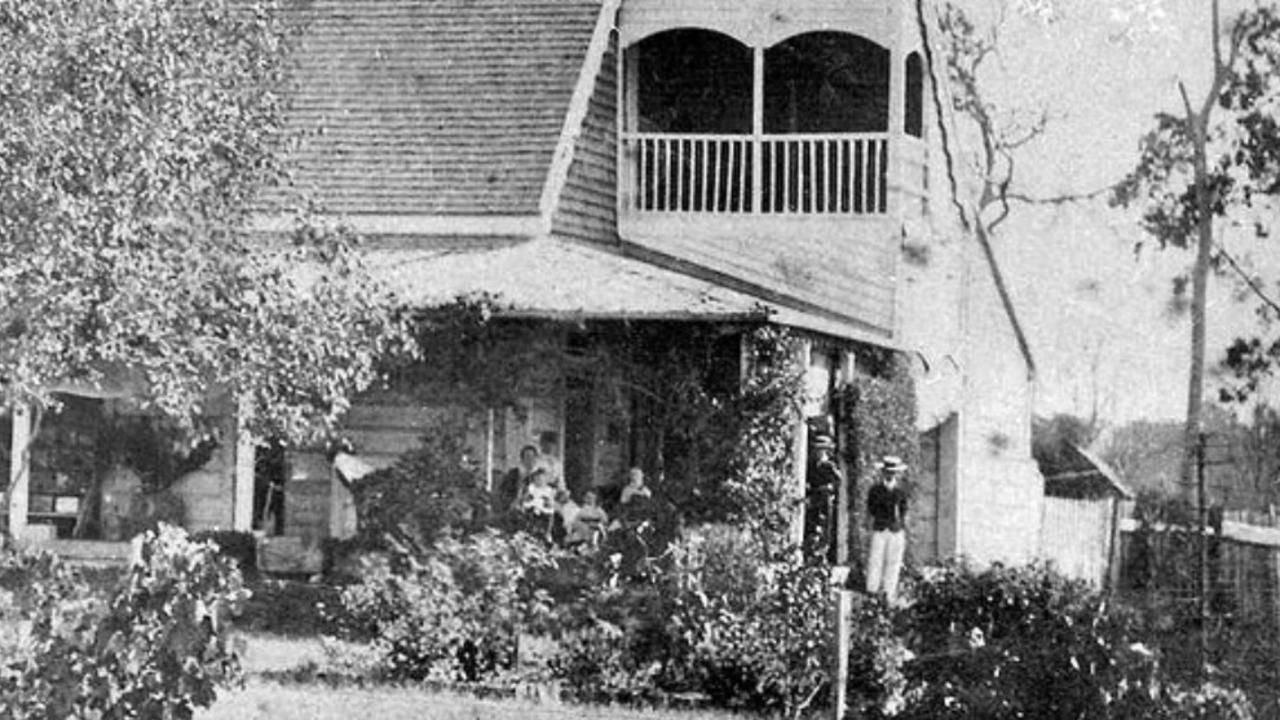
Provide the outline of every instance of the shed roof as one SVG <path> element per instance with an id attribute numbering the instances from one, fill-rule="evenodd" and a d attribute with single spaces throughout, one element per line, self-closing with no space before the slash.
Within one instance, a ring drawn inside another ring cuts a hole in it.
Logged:
<path id="1" fill-rule="evenodd" d="M 297 85 L 292 122 L 309 134 L 295 157 L 295 179 L 331 212 L 433 215 L 536 214 L 573 94 L 603 7 L 601 0 L 316 0 L 296 12 L 305 26 L 298 53 Z"/>
<path id="2" fill-rule="evenodd" d="M 1089 451 L 1071 442 L 1066 447 L 1052 463 L 1038 457 L 1045 480 L 1046 495 L 1062 497 L 1094 497 L 1102 495 L 1112 495 L 1126 499 L 1133 499 L 1134 493 L 1109 464 Z"/>

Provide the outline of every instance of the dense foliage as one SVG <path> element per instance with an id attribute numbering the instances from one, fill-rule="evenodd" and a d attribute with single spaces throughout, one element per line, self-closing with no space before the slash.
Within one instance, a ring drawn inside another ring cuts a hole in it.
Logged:
<path id="1" fill-rule="evenodd" d="M 789 494 L 794 462 L 794 428 L 800 420 L 804 386 L 796 338 L 780 328 L 760 328 L 746 338 L 750 361 L 748 372 L 732 393 L 716 398 L 704 382 L 699 403 L 690 404 L 705 413 L 698 422 L 684 429 L 699 461 L 695 489 L 701 493 L 704 507 L 714 498 L 704 515 L 693 515 L 692 520 L 737 522 L 771 534 L 781 531 L 789 521 L 793 498 Z"/>
<path id="2" fill-rule="evenodd" d="M 1113 694 L 1123 692 L 1122 681 L 1141 664 L 1138 654 L 1128 659 L 1126 627 L 1109 615 L 1107 605 L 1082 583 L 1070 581 L 1045 568 L 1013 569 L 996 566 L 977 572 L 957 563 L 926 572 L 915 587 L 916 601 L 910 617 L 918 639 L 920 660 L 912 667 L 913 679 L 921 685 L 924 697 L 912 708 L 917 717 L 1104 717 Z"/>
<path id="3" fill-rule="evenodd" d="M 858 375 L 843 391 L 839 399 L 840 411 L 846 420 L 848 447 L 853 449 L 855 466 L 859 475 L 868 473 L 884 455 L 898 455 L 910 466 L 918 466 L 919 448 L 918 432 L 916 428 L 916 398 L 914 384 L 905 360 L 895 355 L 887 361 L 885 372 L 879 375 Z"/>
<path id="4" fill-rule="evenodd" d="M 0 623 L 5 627 L 0 639 L 0 718 L 191 718 L 195 707 L 207 707 L 214 701 L 216 688 L 239 679 L 239 662 L 228 642 L 224 617 L 245 595 L 238 572 L 209 545 L 190 542 L 181 530 L 166 526 L 143 537 L 139 558 L 112 591 L 100 592 L 50 555 L 4 554 L 0 559 Z"/>
<path id="5" fill-rule="evenodd" d="M 1200 603 L 1201 544 L 1198 539 L 1199 512 L 1183 498 L 1151 493 L 1140 493 L 1134 513 L 1140 524 L 1127 543 L 1127 582 L 1122 589 L 1124 603 L 1137 611 L 1142 639 L 1162 656 L 1161 669 L 1172 682 L 1197 683 L 1206 677 L 1217 683 L 1246 690 L 1260 717 L 1272 717 L 1280 707 L 1276 681 L 1280 678 L 1277 650 L 1278 629 L 1269 608 L 1237 603 L 1239 596 L 1233 589 L 1252 563 L 1270 564 L 1272 558 L 1261 552 L 1234 568 L 1223 552 L 1226 545 L 1221 539 L 1221 513 L 1211 511 L 1207 517 L 1206 578 L 1209 590 L 1206 605 Z"/>
<path id="6" fill-rule="evenodd" d="M 243 400 L 260 432 L 300 437 L 330 423 L 346 409 L 350 395 L 373 381 L 375 357 L 400 341 L 399 327 L 389 314 L 386 299 L 364 273 L 349 236 L 298 215 L 287 240 L 266 243 L 246 226 L 255 209 L 279 213 L 262 190 L 286 187 L 288 70 L 291 32 L 276 4 L 202 0 L 0 2 L 0 209 L 0 402 L 49 403 L 51 390 L 68 381 L 128 387 L 141 402 L 189 425 L 209 409 L 211 389 Z"/>
<path id="7" fill-rule="evenodd" d="M 423 555 L 404 554 L 343 591 L 342 600 L 348 615 L 348 631 L 359 637 L 371 637 L 385 677 L 396 679 L 477 680 L 492 677 L 514 668 L 519 635 L 544 628 L 550 611 L 549 596 L 534 581 L 553 564 L 546 546 L 522 534 L 506 535 L 493 531 L 474 534 L 464 539 L 442 538 Z"/>
<path id="8" fill-rule="evenodd" d="M 467 460 L 464 435 L 459 428 L 439 426 L 422 436 L 418 446 L 401 455 L 392 466 L 375 471 L 352 484 L 361 535 L 374 545 L 381 544 L 388 539 L 407 548 L 426 549 L 444 534 L 474 527 L 485 519 L 487 498 L 481 470 Z"/>
<path id="9" fill-rule="evenodd" d="M 562 616 L 564 639 L 555 669 L 571 697 L 599 701 L 657 701 L 674 695 L 693 694 L 716 706 L 782 714 L 791 718 L 829 703 L 833 620 L 828 566 L 799 563 L 794 553 L 772 553 L 765 541 L 748 531 L 708 525 L 674 546 L 651 566 L 649 575 L 636 583 L 604 582 L 582 597 L 569 616 Z M 858 703 L 869 707 L 892 706 L 904 683 L 899 669 L 903 658 L 883 606 L 868 600 L 857 605 L 850 655 L 850 688 Z"/>
<path id="10" fill-rule="evenodd" d="M 911 701 L 903 718 L 992 718 L 1053 717 L 1108 718 L 1252 718 L 1252 708 L 1241 693 L 1210 685 L 1188 688 L 1169 681 L 1162 672 L 1157 654 L 1139 643 L 1140 618 L 1130 612 L 1117 608 L 1083 582 L 1068 579 L 1043 566 L 1008 568 L 997 565 L 978 571 L 957 562 L 927 571 L 916 586 L 916 601 L 907 618 L 918 658 L 910 665 Z"/>
<path id="11" fill-rule="evenodd" d="M 920 467 L 919 433 L 916 428 L 916 398 L 914 382 L 904 359 L 894 354 L 881 358 L 879 374 L 860 374 L 842 389 L 836 400 L 837 409 L 844 421 L 845 437 L 844 447 L 848 449 L 849 476 L 859 488 L 865 488 L 875 475 L 875 464 L 887 454 L 901 457 L 911 467 Z M 862 543 L 859 524 L 855 523 L 850 536 L 851 558 L 860 559 Z M 866 517 L 862 504 L 866 492 L 851 492 L 852 516 L 856 518 Z M 912 492 L 912 486 L 908 480 L 907 491 Z"/>

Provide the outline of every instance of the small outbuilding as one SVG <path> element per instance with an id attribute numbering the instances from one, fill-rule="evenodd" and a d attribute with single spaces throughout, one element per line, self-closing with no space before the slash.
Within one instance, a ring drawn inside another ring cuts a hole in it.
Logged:
<path id="1" fill-rule="evenodd" d="M 1039 557 L 1053 563 L 1059 570 L 1072 577 L 1087 580 L 1102 588 L 1114 587 L 1119 567 L 1120 537 L 1119 533 L 1124 504 L 1134 498 L 1134 492 L 1105 461 L 1078 445 L 1067 441 L 1053 453 L 1038 452 L 1036 458 L 1045 480 Z"/>

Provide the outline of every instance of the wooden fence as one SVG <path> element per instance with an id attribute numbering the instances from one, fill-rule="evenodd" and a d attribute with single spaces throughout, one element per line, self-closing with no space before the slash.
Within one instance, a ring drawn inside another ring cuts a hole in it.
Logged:
<path id="1" fill-rule="evenodd" d="M 1099 500 L 1046 497 L 1044 501 L 1040 540 L 1040 556 L 1054 564 L 1058 570 L 1071 577 L 1086 580 L 1098 587 L 1111 585 L 1116 552 L 1116 501 L 1110 498 Z"/>
<path id="2" fill-rule="evenodd" d="M 1280 629 L 1280 530 L 1271 519 L 1263 520 L 1261 516 L 1236 513 L 1228 515 L 1207 529 L 1205 540 L 1208 544 L 1207 593 L 1214 614 L 1268 621 Z M 1125 591 L 1142 589 L 1159 593 L 1175 601 L 1198 602 L 1200 596 L 1198 527 L 1158 526 L 1144 529 L 1133 518 L 1121 521 L 1122 542 L 1118 590 Z M 1242 522 L 1232 517 L 1271 523 Z"/>
<path id="3" fill-rule="evenodd" d="M 1123 592 L 1141 590 L 1157 593 L 1172 601 L 1198 605 L 1200 594 L 1198 528 L 1160 525 L 1144 529 L 1131 515 L 1130 503 L 1117 504 L 1112 500 L 1089 500 L 1046 497 L 1040 539 L 1040 556 L 1069 576 L 1086 580 L 1098 587 Z M 1208 593 L 1214 613 L 1258 620 L 1267 619 L 1280 629 L 1280 522 L 1275 511 L 1230 511 L 1205 534 L 1209 545 Z"/>

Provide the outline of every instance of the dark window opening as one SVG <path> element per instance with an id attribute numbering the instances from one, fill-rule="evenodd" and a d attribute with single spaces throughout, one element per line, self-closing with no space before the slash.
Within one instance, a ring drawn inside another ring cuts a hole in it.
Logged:
<path id="1" fill-rule="evenodd" d="M 924 112 L 924 89 L 923 66 L 920 52 L 912 52 L 907 56 L 905 64 L 905 87 L 904 132 L 908 135 L 919 138 L 923 138 Z"/>
<path id="2" fill-rule="evenodd" d="M 284 496 L 287 473 L 286 448 L 283 442 L 275 441 L 257 447 L 254 456 L 254 490 L 252 527 L 269 535 L 282 535 L 284 531 L 285 500 Z"/>

